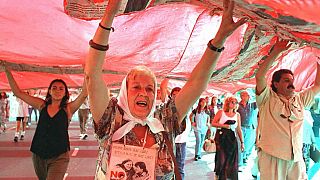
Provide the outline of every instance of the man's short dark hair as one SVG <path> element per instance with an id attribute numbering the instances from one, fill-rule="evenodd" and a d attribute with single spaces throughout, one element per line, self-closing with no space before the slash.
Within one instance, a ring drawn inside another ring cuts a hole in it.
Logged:
<path id="1" fill-rule="evenodd" d="M 292 74 L 290 75 L 294 76 L 291 70 L 287 69 L 281 69 L 279 70 L 274 72 L 272 78 L 271 87 L 274 92 L 277 92 L 277 89 L 274 84 L 275 82 L 279 82 L 281 78 L 282 75 L 285 74 Z"/>

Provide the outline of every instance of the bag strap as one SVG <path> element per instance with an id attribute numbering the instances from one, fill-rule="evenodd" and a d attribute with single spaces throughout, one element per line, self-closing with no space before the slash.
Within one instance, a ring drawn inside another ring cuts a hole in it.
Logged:
<path id="1" fill-rule="evenodd" d="M 167 146 L 170 154 L 172 158 L 174 163 L 174 167 L 175 179 L 178 180 L 182 180 L 182 178 L 178 168 L 178 166 L 175 155 L 174 155 L 172 143 L 170 141 L 168 137 L 168 133 L 164 131 L 162 132 L 165 142 L 165 143 Z"/>

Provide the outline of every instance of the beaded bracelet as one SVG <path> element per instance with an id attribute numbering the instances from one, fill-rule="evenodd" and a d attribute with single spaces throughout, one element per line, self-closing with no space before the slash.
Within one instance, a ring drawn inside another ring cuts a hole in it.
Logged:
<path id="1" fill-rule="evenodd" d="M 99 22 L 99 27 L 100 27 L 105 30 L 114 32 L 114 28 L 112 27 L 109 28 L 104 26 L 100 23 Z"/>
<path id="2" fill-rule="evenodd" d="M 225 48 L 226 47 L 219 48 L 215 47 L 211 42 L 211 40 L 210 40 L 207 45 L 209 49 L 213 50 L 211 51 L 219 52 L 219 53 L 223 51 Z"/>
<path id="3" fill-rule="evenodd" d="M 91 48 L 101 51 L 107 51 L 109 49 L 109 45 L 104 46 L 106 45 L 102 45 L 95 43 L 92 39 L 89 41 L 89 46 L 90 44 Z"/>

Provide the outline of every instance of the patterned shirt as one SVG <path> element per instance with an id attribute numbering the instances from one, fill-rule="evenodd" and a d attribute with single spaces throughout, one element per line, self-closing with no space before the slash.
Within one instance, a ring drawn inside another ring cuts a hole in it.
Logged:
<path id="1" fill-rule="evenodd" d="M 246 103 L 246 107 L 245 105 L 244 107 L 242 103 L 239 103 L 239 106 L 237 112 L 239 112 L 241 119 L 241 126 L 244 127 L 252 128 L 254 125 L 254 128 L 257 124 L 257 117 L 256 117 L 254 112 L 257 107 L 256 103 L 254 102 L 250 103 Z"/>
<path id="2" fill-rule="evenodd" d="M 8 111 L 9 101 L 6 99 L 0 99 L 0 122 L 5 119 L 8 115 L 8 113 L 7 115 Z"/>
<path id="3" fill-rule="evenodd" d="M 115 131 L 124 124 L 129 122 L 123 119 L 123 111 L 117 104 L 117 100 L 114 98 L 112 98 L 101 119 L 98 124 L 94 124 L 95 131 L 95 135 L 99 143 L 99 151 L 96 170 L 95 179 L 104 179 L 108 168 L 108 164 L 110 157 L 110 150 L 112 142 L 112 136 Z M 171 156 L 163 136 L 163 132 L 161 132 L 154 134 L 150 131 L 156 142 L 156 144 L 158 155 L 156 162 L 155 173 L 157 180 L 170 180 L 174 178 L 174 171 L 173 160 Z M 172 101 L 163 106 L 157 110 L 156 117 L 161 117 L 160 120 L 163 124 L 165 130 L 169 136 L 170 142 L 174 146 L 173 140 L 179 131 L 178 118 L 176 109 L 174 101 Z M 137 137 L 135 133 L 131 130 L 128 134 L 125 135 L 125 140 L 127 145 L 141 146 L 141 141 Z M 118 143 L 124 143 L 124 138 L 119 139 L 121 140 L 115 141 Z M 140 124 L 135 126 L 141 126 Z"/>

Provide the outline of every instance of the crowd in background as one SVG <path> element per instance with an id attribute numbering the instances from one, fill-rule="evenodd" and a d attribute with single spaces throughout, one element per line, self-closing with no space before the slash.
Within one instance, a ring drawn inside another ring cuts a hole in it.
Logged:
<path id="1" fill-rule="evenodd" d="M 190 136 L 189 133 L 193 131 L 196 138 L 195 153 L 194 161 L 198 161 L 204 152 L 202 148 L 206 139 L 214 139 L 218 128 L 211 126 L 215 116 L 224 107 L 224 103 L 229 103 L 226 99 L 233 97 L 236 105 L 235 109 L 240 115 L 242 132 L 244 147 L 244 151 L 241 151 L 241 141 L 238 135 L 236 138 L 239 148 L 237 149 L 238 153 L 236 162 L 239 169 L 238 171 L 241 172 L 247 164 L 249 157 L 255 161 L 252 171 L 252 176 L 257 178 L 258 174 L 256 157 L 256 144 L 258 120 L 258 111 L 255 99 L 255 93 L 253 89 L 248 89 L 246 90 L 240 90 L 234 94 L 226 93 L 220 95 L 204 96 L 198 100 L 190 111 L 188 117 L 188 124 L 191 124 L 192 128 L 188 128 L 186 137 Z M 33 124 L 36 125 L 38 121 L 39 111 L 33 108 L 14 96 L 11 92 L 1 92 L 0 104 L 1 116 L 0 127 L 2 128 L 0 132 L 1 133 L 5 132 L 9 121 L 16 121 L 16 132 L 14 137 L 14 141 L 23 140 L 27 129 Z M 313 144 L 318 143 L 319 147 L 320 131 L 320 104 L 319 97 L 316 97 L 312 106 L 305 109 L 304 133 L 303 138 L 303 155 L 307 172 L 310 168 L 310 153 L 308 153 Z M 87 130 L 92 124 L 91 120 L 90 107 L 86 99 L 72 119 L 79 122 L 80 128 L 79 138 L 84 140 L 88 137 Z M 32 95 L 43 98 L 44 98 L 44 90 L 31 90 L 25 91 Z M 185 161 L 186 153 L 186 149 L 187 138 L 182 144 L 183 154 L 181 163 Z M 71 90 L 71 101 L 80 93 L 78 89 Z M 160 100 L 156 102 L 159 108 L 161 103 L 161 102 Z M 175 97 L 174 92 L 170 97 Z M 182 169 L 181 171 L 184 177 L 185 175 Z M 159 93 L 158 100 L 161 96 Z M 176 88 L 174 91 L 179 91 Z"/>
<path id="2" fill-rule="evenodd" d="M 319 113 L 319 102 L 311 108 L 314 103 L 314 98 L 320 91 L 320 63 L 317 64 L 315 83 L 304 91 L 296 92 L 294 85 L 294 74 L 288 69 L 281 69 L 274 72 L 270 87 L 267 82 L 266 75 L 277 57 L 291 46 L 290 42 L 279 38 L 261 63 L 255 75 L 256 83 L 255 98 L 251 97 L 248 91 L 241 90 L 236 94 L 227 94 L 222 97 L 199 97 L 207 87 L 220 55 L 224 49 L 224 42 L 235 30 L 246 22 L 246 18 L 239 19 L 235 22 L 233 18 L 234 1 L 224 0 L 221 24 L 213 39 L 209 40 L 205 52 L 193 70 L 185 85 L 173 88 L 170 93 L 163 93 L 158 107 L 156 99 L 157 85 L 156 75 L 147 66 L 137 66 L 131 69 L 125 77 L 122 82 L 119 94 L 116 99 L 110 96 L 108 87 L 103 80 L 103 65 L 105 61 L 106 52 L 109 48 L 109 36 L 113 29 L 112 24 L 113 20 L 120 7 L 121 1 L 110 1 L 93 37 L 89 42 L 89 50 L 85 62 L 85 76 L 82 89 L 75 99 L 71 99 L 66 83 L 60 79 L 53 80 L 48 87 L 45 99 L 37 97 L 20 89 L 14 79 L 9 67 L 5 66 L 5 72 L 12 91 L 19 98 L 40 111 L 39 119 L 31 147 L 33 166 L 39 179 L 62 179 L 68 167 L 70 146 L 68 128 L 73 115 L 79 108 L 80 138 L 84 140 L 88 137 L 86 123 L 89 117 L 88 112 L 92 113 L 95 136 L 99 144 L 95 175 L 95 179 L 112 179 L 112 168 L 122 166 L 114 159 L 135 157 L 132 152 L 149 151 L 148 157 L 142 163 L 135 161 L 135 174 L 126 179 L 183 179 L 187 175 L 184 171 L 185 150 L 186 136 L 182 133 L 188 133 L 187 124 L 191 124 L 196 140 L 194 156 L 195 161 L 202 160 L 203 146 L 206 138 L 213 138 L 216 147 L 214 171 L 217 179 L 222 180 L 228 179 L 237 180 L 241 166 L 245 166 L 253 151 L 257 151 L 257 161 L 259 165 L 259 172 L 253 171 L 252 176 L 256 178 L 276 180 L 295 179 L 307 179 L 306 174 L 309 168 L 310 160 L 310 151 L 315 148 L 319 137 L 318 118 L 313 115 Z M 31 119 L 32 108 L 28 108 L 23 102 L 17 99 L 16 130 L 14 141 L 23 140 L 26 133 L 26 126 Z M 9 113 L 2 109 L 1 123 L 6 121 Z M 126 152 L 119 155 L 117 149 L 126 146 L 122 150 Z M 88 95 L 90 105 L 86 103 Z M 7 100 L 3 100 L 2 107 Z M 133 167 L 133 162 L 128 166 Z"/>

